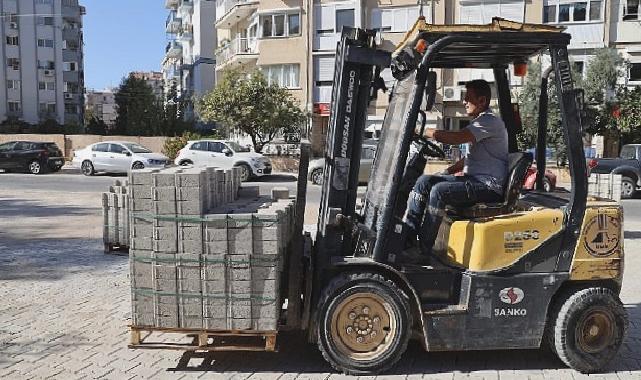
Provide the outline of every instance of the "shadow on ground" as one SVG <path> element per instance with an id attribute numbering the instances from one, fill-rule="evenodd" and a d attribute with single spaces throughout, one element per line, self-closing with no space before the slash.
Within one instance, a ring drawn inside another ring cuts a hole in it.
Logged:
<path id="1" fill-rule="evenodd" d="M 96 215 L 96 208 L 74 206 L 72 205 L 64 205 L 56 206 L 50 205 L 31 199 L 9 198 L 0 198 L 0 218 L 42 217 L 76 216 L 89 215 Z"/>
<path id="2" fill-rule="evenodd" d="M 272 175 L 268 175 L 256 178 L 251 180 L 251 182 L 263 183 L 278 182 L 293 182 L 297 181 L 297 176 L 292 174 L 274 174 Z"/>
<path id="3" fill-rule="evenodd" d="M 3 238 L 0 242 L 0 281 L 21 280 L 31 280 L 36 281 L 61 279 L 67 275 L 85 272 L 89 270 L 98 270 L 107 271 L 111 268 L 115 271 L 127 270 L 128 257 L 104 253 L 104 247 L 101 239 L 49 239 L 15 240 Z"/>
<path id="4" fill-rule="evenodd" d="M 641 239 L 641 231 L 624 231 L 624 238 L 627 239 Z"/>

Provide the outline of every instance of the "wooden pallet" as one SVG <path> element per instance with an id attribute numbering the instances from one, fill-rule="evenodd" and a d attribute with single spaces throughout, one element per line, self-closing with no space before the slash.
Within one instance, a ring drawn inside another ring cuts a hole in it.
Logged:
<path id="1" fill-rule="evenodd" d="M 171 328 L 163 328 L 130 326 L 131 330 L 131 340 L 128 347 L 135 349 L 165 349 L 189 351 L 263 351 L 272 352 L 276 351 L 276 341 L 277 331 L 235 330 L 206 330 Z M 162 341 L 151 341 L 153 333 L 174 334 L 179 334 L 192 339 L 191 342 L 178 343 Z"/>
<path id="2" fill-rule="evenodd" d="M 121 245 L 117 243 L 104 243 L 104 252 L 107 254 L 124 255 L 128 255 L 129 249 L 129 247 L 125 245 Z"/>

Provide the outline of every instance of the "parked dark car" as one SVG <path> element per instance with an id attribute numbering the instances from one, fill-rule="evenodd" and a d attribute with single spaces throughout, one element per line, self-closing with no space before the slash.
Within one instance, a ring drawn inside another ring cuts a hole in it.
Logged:
<path id="1" fill-rule="evenodd" d="M 588 165 L 590 173 L 603 174 L 607 174 L 612 173 L 617 174 L 621 174 L 621 198 L 632 198 L 641 187 L 641 144 L 627 144 L 622 147 L 620 154 L 618 158 L 596 158 L 589 160 Z"/>
<path id="2" fill-rule="evenodd" d="M 40 174 L 48 172 L 55 172 L 60 170 L 64 163 L 64 157 L 61 151 L 55 143 L 48 142 L 14 141 L 0 144 L 0 168 L 6 172 L 11 171 L 25 171 L 34 174 Z"/>

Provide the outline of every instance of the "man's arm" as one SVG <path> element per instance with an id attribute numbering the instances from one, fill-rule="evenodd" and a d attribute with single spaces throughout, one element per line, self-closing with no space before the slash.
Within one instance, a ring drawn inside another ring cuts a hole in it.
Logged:
<path id="1" fill-rule="evenodd" d="M 447 168 L 446 171 L 449 174 L 454 174 L 458 172 L 463 170 L 464 166 L 465 159 L 463 158 L 459 159 L 457 162 Z"/>
<path id="2" fill-rule="evenodd" d="M 427 129 L 424 135 L 428 138 L 433 139 L 439 142 L 451 145 L 455 145 L 469 143 L 476 143 L 476 138 L 468 129 L 464 129 L 460 131 L 445 131 L 433 129 Z"/>

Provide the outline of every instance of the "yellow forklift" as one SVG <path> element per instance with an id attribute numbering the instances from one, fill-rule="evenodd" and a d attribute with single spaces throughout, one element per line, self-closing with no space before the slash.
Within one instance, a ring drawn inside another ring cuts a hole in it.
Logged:
<path id="1" fill-rule="evenodd" d="M 491 25 L 427 25 L 421 19 L 394 55 L 376 48 L 374 31 L 346 28 L 338 45 L 322 193 L 316 236 L 302 235 L 292 253 L 286 281 L 289 293 L 285 323 L 289 328 L 306 330 L 309 341 L 317 344 L 325 359 L 336 369 L 348 374 L 377 374 L 390 368 L 401 358 L 410 339 L 419 339 L 426 351 L 530 349 L 548 346 L 569 366 L 586 374 L 602 370 L 617 352 L 625 336 L 628 323 L 626 313 L 619 298 L 623 269 L 622 207 L 609 200 L 588 198 L 580 112 L 580 91 L 574 90 L 567 50 L 571 36 L 556 28 L 495 19 Z M 429 266 L 401 263 L 398 258 L 403 249 L 403 217 L 409 192 L 425 168 L 428 156 L 444 157 L 440 147 L 416 133 L 417 126 L 425 127 L 425 115 L 434 105 L 437 69 L 492 69 L 500 113 L 509 134 L 510 164 L 503 202 L 447 211 Z M 510 96 L 508 70 L 511 64 L 521 65 L 538 54 L 550 54 L 551 66 L 542 79 L 536 159 L 538 168 L 537 189 L 522 191 L 522 184 L 533 157 L 517 150 L 516 139 L 519 128 Z M 569 194 L 544 193 L 545 154 L 548 74 L 554 74 L 572 181 Z M 360 153 L 368 105 L 383 86 L 379 73 L 390 66 L 395 78 L 370 179 L 360 209 L 356 208 Z M 305 199 L 307 160 L 303 157 L 298 184 L 298 227 L 302 224 Z"/>

